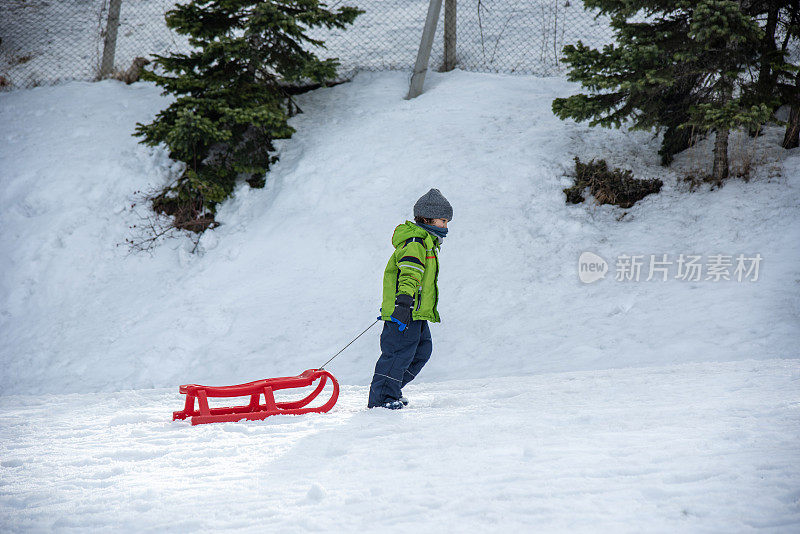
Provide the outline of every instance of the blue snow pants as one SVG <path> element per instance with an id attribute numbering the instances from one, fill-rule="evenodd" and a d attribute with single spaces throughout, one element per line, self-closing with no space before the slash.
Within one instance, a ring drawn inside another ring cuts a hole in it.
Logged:
<path id="1" fill-rule="evenodd" d="M 389 321 L 385 321 L 380 340 L 381 355 L 376 363 L 374 376 L 370 388 L 368 403 L 369 408 L 380 406 L 387 402 L 397 400 L 401 397 L 401 388 L 414 379 L 430 358 L 432 351 L 432 340 L 427 320 L 413 320 L 403 332 L 399 332 L 399 324 Z"/>

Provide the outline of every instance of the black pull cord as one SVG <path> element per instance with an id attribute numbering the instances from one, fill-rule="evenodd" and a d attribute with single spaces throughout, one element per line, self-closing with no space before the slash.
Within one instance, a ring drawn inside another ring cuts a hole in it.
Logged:
<path id="1" fill-rule="evenodd" d="M 363 331 L 355 338 L 351 341 L 344 347 L 320 367 L 318 368 L 321 370 L 340 354 L 354 342 L 359 338 L 371 328 L 379 321 L 381 320 L 379 316 L 379 318 Z"/>

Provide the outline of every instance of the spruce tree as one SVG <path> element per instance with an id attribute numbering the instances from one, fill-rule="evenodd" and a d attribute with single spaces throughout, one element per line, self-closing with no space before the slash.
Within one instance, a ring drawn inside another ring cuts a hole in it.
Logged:
<path id="1" fill-rule="evenodd" d="M 748 0 L 742 4 L 748 14 L 758 20 L 763 32 L 759 50 L 760 55 L 756 82 L 749 88 L 747 97 L 752 103 L 765 102 L 773 111 L 784 105 L 789 106 L 790 112 L 782 145 L 786 148 L 792 148 L 800 146 L 800 0 Z"/>
<path id="2" fill-rule="evenodd" d="M 585 6 L 610 17 L 616 43 L 598 50 L 585 46 L 582 42 L 564 47 L 565 62 L 570 65 L 569 80 L 580 82 L 589 93 L 553 100 L 553 112 L 562 119 L 588 120 L 592 126 L 617 127 L 630 120 L 632 129 L 664 131 L 661 150 L 662 164 L 669 164 L 674 154 L 689 146 L 693 133 L 715 132 L 713 177 L 718 182 L 728 176 L 727 140 L 731 129 L 763 123 L 771 112 L 763 103 L 746 102 L 743 98 L 744 89 L 750 82 L 746 74 L 757 61 L 761 31 L 754 19 L 742 11 L 739 1 L 730 0 L 584 0 Z"/>
<path id="3" fill-rule="evenodd" d="M 193 51 L 158 57 L 141 78 L 153 81 L 176 99 L 148 125 L 138 124 L 135 135 L 144 138 L 141 142 L 154 147 L 163 142 L 169 149 L 171 158 L 185 163 L 185 171 L 175 182 L 152 199 L 155 210 L 175 216 L 175 227 L 203 231 L 212 220 L 216 205 L 229 196 L 238 180 L 245 179 L 252 186 L 263 187 L 265 174 L 275 160 L 273 140 L 291 137 L 293 130 L 287 123 L 294 109 L 287 86 L 299 82 L 322 83 L 336 77 L 336 59 L 320 59 L 313 50 L 325 44 L 309 36 L 308 30 L 315 27 L 344 28 L 362 12 L 352 7 L 340 7 L 334 12 L 318 0 L 193 0 L 169 11 L 166 16 L 167 25 L 180 34 L 187 35 Z"/>

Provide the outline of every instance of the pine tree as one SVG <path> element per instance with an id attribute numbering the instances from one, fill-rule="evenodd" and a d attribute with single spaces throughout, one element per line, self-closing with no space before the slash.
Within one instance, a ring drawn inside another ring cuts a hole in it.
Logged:
<path id="1" fill-rule="evenodd" d="M 176 227 L 203 231 L 213 219 L 216 205 L 229 196 L 238 180 L 245 179 L 251 186 L 263 187 L 265 174 L 275 160 L 273 140 L 291 137 L 294 131 L 287 121 L 294 110 L 287 84 L 306 82 L 322 83 L 335 77 L 338 64 L 335 59 L 320 59 L 312 50 L 325 44 L 309 36 L 308 30 L 315 27 L 344 28 L 362 12 L 353 7 L 341 7 L 333 12 L 318 0 L 194 0 L 169 11 L 166 16 L 167 25 L 180 34 L 187 35 L 193 51 L 157 57 L 150 69 L 145 71 L 142 78 L 153 81 L 176 99 L 148 125 L 138 124 L 135 135 L 144 138 L 141 142 L 154 147 L 163 142 L 169 149 L 171 158 L 185 163 L 185 170 L 178 180 L 152 199 L 155 210 L 175 216 Z"/>
<path id="2" fill-rule="evenodd" d="M 590 93 L 553 100 L 553 112 L 562 119 L 589 120 L 591 126 L 618 127 L 629 120 L 633 129 L 655 130 L 664 132 L 661 150 L 662 164 L 669 164 L 674 154 L 688 147 L 698 133 L 715 132 L 713 177 L 718 182 L 728 176 L 727 140 L 731 129 L 763 123 L 771 112 L 764 103 L 749 103 L 743 100 L 743 89 L 749 83 L 746 72 L 757 60 L 761 32 L 756 22 L 742 11 L 738 1 L 730 0 L 585 0 L 584 5 L 610 17 L 616 43 L 597 50 L 579 43 L 564 47 L 565 62 L 570 65 L 569 80 L 580 82 Z"/>
<path id="3" fill-rule="evenodd" d="M 742 5 L 747 14 L 758 20 L 763 32 L 761 42 L 757 81 L 749 88 L 747 96 L 752 103 L 765 102 L 773 111 L 784 105 L 791 107 L 783 143 L 784 148 L 793 148 L 800 145 L 800 58 L 798 54 L 800 46 L 800 0 L 749 0 Z"/>

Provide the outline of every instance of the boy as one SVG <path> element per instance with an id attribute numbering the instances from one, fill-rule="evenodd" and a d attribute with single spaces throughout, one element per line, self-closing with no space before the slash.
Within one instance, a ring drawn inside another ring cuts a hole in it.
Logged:
<path id="1" fill-rule="evenodd" d="M 402 395 L 401 388 L 414 379 L 430 357 L 432 350 L 432 341 L 427 321 L 439 322 L 440 318 L 436 307 L 438 300 L 438 252 L 442 242 L 448 231 L 447 224 L 452 219 L 453 211 L 450 204 L 438 189 L 431 189 L 414 204 L 414 222 L 408 221 L 396 227 L 392 239 L 395 251 L 389 260 L 384 273 L 381 318 L 385 321 L 380 340 L 381 355 L 377 362 L 369 394 L 368 408 L 381 407 L 399 410 L 409 403 Z"/>

